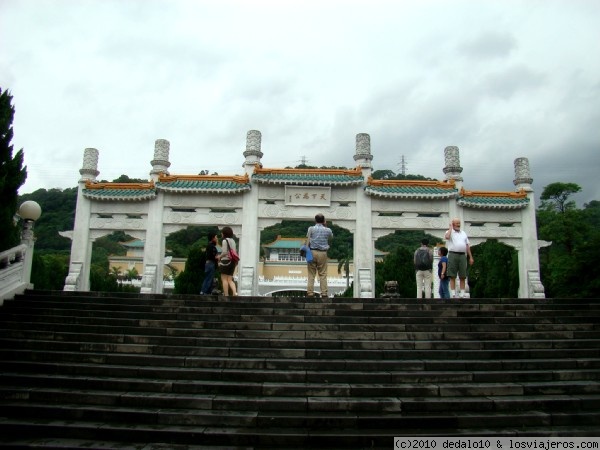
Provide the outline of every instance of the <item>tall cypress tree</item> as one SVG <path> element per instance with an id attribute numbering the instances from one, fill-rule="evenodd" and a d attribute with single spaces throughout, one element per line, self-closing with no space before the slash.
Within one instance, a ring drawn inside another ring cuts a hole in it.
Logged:
<path id="1" fill-rule="evenodd" d="M 19 244 L 19 229 L 15 226 L 13 218 L 17 210 L 18 189 L 22 186 L 26 179 L 27 175 L 26 167 L 23 167 L 23 149 L 19 150 L 13 157 L 13 147 L 11 143 L 13 136 L 12 124 L 15 112 L 12 103 L 12 96 L 0 88 L 0 206 L 0 252 Z"/>

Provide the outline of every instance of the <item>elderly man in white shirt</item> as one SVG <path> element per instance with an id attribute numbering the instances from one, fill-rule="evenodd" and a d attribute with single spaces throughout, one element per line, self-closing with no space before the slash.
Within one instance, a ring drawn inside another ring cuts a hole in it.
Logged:
<path id="1" fill-rule="evenodd" d="M 451 297 L 458 298 L 465 298 L 465 282 L 467 274 L 467 255 L 469 266 L 474 263 L 470 247 L 470 243 L 466 233 L 461 230 L 461 222 L 459 218 L 453 218 L 448 229 L 445 234 L 445 238 L 447 242 L 448 251 L 448 260 L 447 275 L 450 280 L 450 291 Z M 458 276 L 460 280 L 460 295 L 456 290 L 456 277 Z"/>

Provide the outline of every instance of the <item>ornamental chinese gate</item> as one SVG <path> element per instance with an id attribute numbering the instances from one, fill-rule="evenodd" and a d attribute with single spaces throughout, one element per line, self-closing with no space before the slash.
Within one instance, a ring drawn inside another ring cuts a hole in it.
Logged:
<path id="1" fill-rule="evenodd" d="M 225 176 L 209 175 L 178 175 L 169 173 L 169 141 L 156 140 L 149 183 L 101 183 L 96 181 L 98 174 L 98 149 L 85 149 L 79 184 L 69 272 L 64 289 L 70 291 L 89 291 L 89 273 L 93 240 L 115 231 L 121 231 L 145 241 L 141 293 L 163 293 L 162 273 L 166 235 L 190 226 L 231 226 L 239 240 L 239 295 L 258 296 L 258 269 L 261 230 L 284 220 L 313 220 L 317 212 L 323 213 L 329 222 L 348 229 L 354 236 L 354 297 L 374 298 L 374 242 L 380 237 L 398 230 L 420 230 L 442 239 L 451 217 L 460 217 L 473 246 L 492 238 L 517 249 L 519 265 L 519 297 L 544 297 L 544 290 L 540 280 L 534 197 L 527 157 L 514 160 L 515 191 L 507 192 L 472 191 L 464 189 L 458 147 L 445 147 L 445 179 L 438 181 L 372 180 L 370 136 L 363 133 L 356 135 L 355 169 L 271 169 L 262 167 L 261 133 L 253 129 L 247 133 L 242 175 Z"/>

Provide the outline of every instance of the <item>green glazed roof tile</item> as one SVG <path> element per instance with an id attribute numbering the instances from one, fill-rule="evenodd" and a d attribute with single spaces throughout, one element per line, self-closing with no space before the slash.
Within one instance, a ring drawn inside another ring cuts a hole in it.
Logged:
<path id="1" fill-rule="evenodd" d="M 450 198 L 458 196 L 458 190 L 454 188 L 449 189 L 440 187 L 428 186 L 392 186 L 374 186 L 370 185 L 365 187 L 365 193 L 369 195 L 387 197 L 414 198 Z"/>
<path id="2" fill-rule="evenodd" d="M 98 200 L 111 201 L 115 200 L 126 201 L 142 201 L 152 199 L 156 197 L 156 189 L 125 189 L 83 189 L 83 194 L 86 198 Z"/>
<path id="3" fill-rule="evenodd" d="M 252 180 L 259 183 L 272 184 L 280 184 L 287 185 L 291 184 L 300 185 L 361 185 L 364 181 L 360 168 L 350 169 L 268 169 L 256 168 L 252 176 Z"/>
<path id="4" fill-rule="evenodd" d="M 246 191 L 250 189 L 250 185 L 237 183 L 233 181 L 228 181 L 218 180 L 214 181 L 208 180 L 175 180 L 177 181 L 163 182 L 156 182 L 157 189 L 162 190 L 185 192 L 236 192 Z"/>
<path id="5" fill-rule="evenodd" d="M 472 196 L 458 198 L 457 204 L 461 206 L 474 208 L 489 209 L 519 209 L 527 207 L 529 204 L 529 198 L 526 197 L 522 198 L 500 197 Z"/>
<path id="6" fill-rule="evenodd" d="M 173 175 L 161 174 L 157 183 L 156 182 L 157 189 L 165 191 L 184 193 L 238 193 L 251 190 L 250 180 L 247 175 L 242 176 L 238 175 L 230 176 L 208 175 Z"/>

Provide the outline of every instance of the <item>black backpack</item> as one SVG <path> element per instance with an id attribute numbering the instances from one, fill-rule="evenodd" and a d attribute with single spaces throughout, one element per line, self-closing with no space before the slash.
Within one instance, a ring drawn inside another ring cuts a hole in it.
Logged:
<path id="1" fill-rule="evenodd" d="M 415 264 L 417 270 L 431 270 L 433 263 L 433 259 L 428 249 L 421 248 L 417 250 L 415 258 L 416 263 Z"/>

